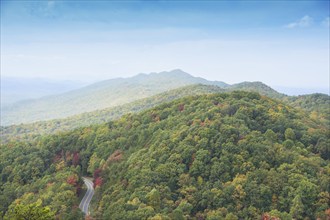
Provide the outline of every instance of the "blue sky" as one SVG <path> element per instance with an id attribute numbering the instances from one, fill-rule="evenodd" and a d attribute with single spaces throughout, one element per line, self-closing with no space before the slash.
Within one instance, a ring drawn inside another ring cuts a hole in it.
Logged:
<path id="1" fill-rule="evenodd" d="M 179 68 L 196 76 L 233 83 L 244 81 L 262 81 L 272 86 L 324 89 L 329 88 L 329 1 L 177 1 L 1 1 L 1 75 L 93 81 L 118 77 L 127 77 L 142 72 L 157 72 Z"/>

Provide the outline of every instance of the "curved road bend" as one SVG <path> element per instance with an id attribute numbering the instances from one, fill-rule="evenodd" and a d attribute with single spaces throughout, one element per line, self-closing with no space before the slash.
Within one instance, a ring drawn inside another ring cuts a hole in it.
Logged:
<path id="1" fill-rule="evenodd" d="M 83 180 L 85 184 L 87 187 L 87 191 L 82 200 L 79 206 L 79 208 L 86 214 L 84 215 L 89 215 L 89 210 L 88 212 L 90 202 L 94 194 L 93 182 L 90 180 L 84 177 L 83 176 Z"/>

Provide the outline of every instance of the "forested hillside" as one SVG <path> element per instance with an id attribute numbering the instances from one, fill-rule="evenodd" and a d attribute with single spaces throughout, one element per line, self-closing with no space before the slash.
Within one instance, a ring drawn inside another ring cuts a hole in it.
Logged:
<path id="1" fill-rule="evenodd" d="M 300 108 L 303 109 L 309 113 L 311 118 L 316 119 L 318 119 L 325 124 L 329 126 L 330 126 L 330 99 L 329 95 L 323 94 L 309 94 L 311 95 L 306 95 L 296 96 L 286 97 L 284 100 L 294 107 Z"/>
<path id="2" fill-rule="evenodd" d="M 187 86 L 161 93 L 157 95 L 139 100 L 126 104 L 114 107 L 76 115 L 63 119 L 59 119 L 37 122 L 29 124 L 25 124 L 0 127 L 1 137 L 1 142 L 3 143 L 12 140 L 18 140 L 22 141 L 33 140 L 40 137 L 42 135 L 49 134 L 53 134 L 91 125 L 100 124 L 116 119 L 127 113 L 135 113 L 158 105 L 167 102 L 183 97 L 202 94 L 208 94 L 224 92 L 225 90 L 217 86 L 197 84 L 199 85 L 193 85 Z"/>
<path id="3" fill-rule="evenodd" d="M 281 99 L 286 97 L 286 95 L 280 93 L 263 83 L 261 82 L 244 82 L 240 83 L 234 84 L 226 88 L 228 92 L 229 91 L 238 91 L 236 90 L 243 91 L 256 92 L 262 95 L 264 95 L 271 98 Z"/>
<path id="4" fill-rule="evenodd" d="M 329 205 L 330 197 L 329 128 L 324 124 L 311 118 L 303 111 L 289 106 L 281 102 L 251 92 L 232 92 L 210 95 L 190 96 L 166 103 L 138 114 L 129 114 L 117 120 L 100 125 L 81 128 L 62 134 L 44 137 L 32 143 L 12 142 L 1 145 L 0 163 L 1 177 L 0 200 L 1 210 L 4 214 L 16 204 L 27 204 L 42 200 L 42 206 L 48 206 L 59 218 L 76 219 L 81 215 L 77 207 L 82 175 L 93 175 L 96 188 L 96 194 L 92 201 L 92 216 L 99 219 L 259 219 L 262 215 L 277 217 L 284 219 L 328 219 L 330 214 Z"/>

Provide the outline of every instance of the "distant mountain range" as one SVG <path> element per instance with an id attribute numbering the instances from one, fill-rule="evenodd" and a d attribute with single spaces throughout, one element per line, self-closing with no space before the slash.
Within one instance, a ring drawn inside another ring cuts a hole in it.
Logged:
<path id="1" fill-rule="evenodd" d="M 174 70 L 169 72 L 154 73 L 148 74 L 140 74 L 130 78 L 120 78 L 103 81 L 78 89 L 58 95 L 47 96 L 38 99 L 21 101 L 10 105 L 2 105 L 1 112 L 1 125 L 17 124 L 22 123 L 26 123 L 43 120 L 62 118 L 78 114 L 120 105 L 144 98 L 166 91 L 188 85 L 195 84 L 216 85 L 222 87 L 228 86 L 225 82 L 211 81 L 192 76 L 180 70 Z"/>
<path id="2" fill-rule="evenodd" d="M 325 125 L 330 121 L 330 100 L 328 95 L 322 94 L 315 94 L 299 96 L 286 96 L 277 92 L 261 82 L 244 82 L 223 88 L 218 87 L 220 86 L 198 84 L 190 85 L 160 93 L 149 97 L 136 100 L 132 102 L 120 105 L 78 114 L 61 119 L 55 119 L 15 125 L 5 126 L 0 126 L 1 140 L 2 143 L 7 142 L 10 140 L 33 140 L 44 134 L 53 134 L 61 132 L 73 130 L 78 128 L 101 124 L 117 119 L 126 114 L 130 113 L 134 113 L 146 110 L 159 105 L 165 103 L 184 97 L 218 93 L 230 92 L 235 90 L 252 91 L 257 92 L 266 96 L 271 97 L 284 103 L 301 110 L 310 115 L 311 118 L 316 118 Z"/>
<path id="3" fill-rule="evenodd" d="M 74 81 L 66 81 L 54 80 L 39 78 L 31 78 L 13 77 L 1 76 L 1 106 L 9 105 L 19 101 L 30 99 L 35 99 L 50 95 L 59 94 L 72 90 L 77 89 L 86 85 L 85 83 Z"/>
<path id="4" fill-rule="evenodd" d="M 237 90 L 250 91 L 254 91 L 272 98 L 282 99 L 288 96 L 278 92 L 266 85 L 260 82 L 244 82 L 232 85 L 219 81 L 209 81 L 199 77 L 195 77 L 181 70 L 178 69 L 167 72 L 145 74 L 139 74 L 130 78 L 120 78 L 102 81 L 91 85 L 68 92 L 57 95 L 48 96 L 37 99 L 21 101 L 11 105 L 2 106 L 1 111 L 1 126 L 13 125 L 23 123 L 30 123 L 38 121 L 51 120 L 70 117 L 75 119 L 75 115 L 84 114 L 77 117 L 85 119 L 73 124 L 80 124 L 83 120 L 82 124 L 87 125 L 92 123 L 86 123 L 86 121 L 95 121 L 94 119 L 86 120 L 86 115 L 97 115 L 94 111 L 108 112 L 103 110 L 126 104 L 162 93 L 168 91 L 186 86 L 198 84 L 205 85 L 216 86 L 216 90 L 212 87 L 203 90 L 205 94 L 211 91 L 232 91 Z M 197 94 L 192 91 L 192 87 L 187 87 L 188 89 L 186 93 L 176 91 L 174 97 L 181 97 L 178 93 L 189 95 Z M 141 109 L 145 109 L 148 103 L 144 103 Z M 149 103 L 158 103 L 153 98 Z M 105 117 L 106 121 L 110 117 Z M 124 113 L 131 111 L 122 111 Z"/>

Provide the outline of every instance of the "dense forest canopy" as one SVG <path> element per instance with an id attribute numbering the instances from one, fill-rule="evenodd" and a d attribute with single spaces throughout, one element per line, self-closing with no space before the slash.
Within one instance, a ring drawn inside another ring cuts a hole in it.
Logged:
<path id="1" fill-rule="evenodd" d="M 81 128 L 57 135 L 45 136 L 34 141 L 26 142 L 12 141 L 1 145 L 0 164 L 1 177 L 0 188 L 0 214 L 8 219 L 18 204 L 25 206 L 36 204 L 50 210 L 58 219 L 78 219 L 83 216 L 78 207 L 82 184 L 81 175 L 93 176 L 96 189 L 96 193 L 92 201 L 92 217 L 104 219 L 257 219 L 262 216 L 277 217 L 281 219 L 325 219 L 329 217 L 330 185 L 330 144 L 328 124 L 320 122 L 318 117 L 310 117 L 310 113 L 257 93 L 245 92 L 232 92 L 210 95 L 189 96 L 166 103 L 137 114 L 129 114 L 108 123 Z"/>

